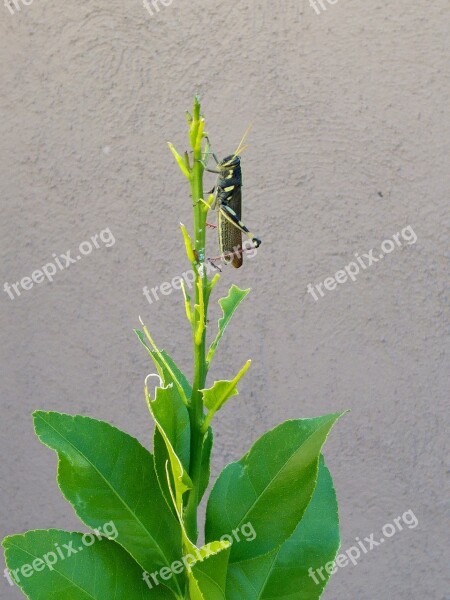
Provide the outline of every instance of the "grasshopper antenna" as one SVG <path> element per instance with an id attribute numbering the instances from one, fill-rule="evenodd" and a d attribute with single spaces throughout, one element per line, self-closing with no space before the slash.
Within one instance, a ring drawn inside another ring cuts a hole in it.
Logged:
<path id="1" fill-rule="evenodd" d="M 241 155 L 243 152 L 248 146 L 243 146 L 243 144 L 253 125 L 252 122 L 248 127 L 243 136 L 237 148 L 234 153 L 234 156 Z"/>

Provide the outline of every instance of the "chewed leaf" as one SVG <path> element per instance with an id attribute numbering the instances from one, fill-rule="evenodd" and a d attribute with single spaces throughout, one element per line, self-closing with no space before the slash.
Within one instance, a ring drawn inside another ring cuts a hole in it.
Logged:
<path id="1" fill-rule="evenodd" d="M 189 590 L 191 600 L 226 600 L 225 594 L 227 573 L 230 551 L 230 546 L 229 542 L 217 541 L 208 544 L 204 546 L 197 551 L 198 561 L 188 570 Z"/>
<path id="2" fill-rule="evenodd" d="M 162 492 L 170 508 L 177 513 L 173 504 L 166 474 L 166 461 L 177 462 L 175 456 L 179 459 L 183 473 L 188 473 L 190 461 L 190 422 L 188 412 L 173 384 L 168 384 L 165 394 L 159 387 L 156 391 L 156 399 L 151 401 L 146 391 L 148 407 L 157 425 L 154 430 L 153 445 L 155 468 Z M 182 474 L 180 482 L 180 490 L 185 485 L 190 489 L 191 481 Z M 174 490 L 173 469 L 170 469 L 170 484 Z M 180 471 L 177 476 L 180 477 Z"/>
<path id="3" fill-rule="evenodd" d="M 155 345 L 146 327 L 144 327 L 144 332 L 137 329 L 134 330 L 138 338 L 149 354 L 154 362 L 159 374 L 163 380 L 166 386 L 173 383 L 179 393 L 181 398 L 186 406 L 192 393 L 192 389 L 187 379 L 170 356 L 163 350 L 158 350 Z M 147 344 L 151 342 L 151 347 Z"/>
<path id="4" fill-rule="evenodd" d="M 198 564 L 205 561 L 211 557 L 220 553 L 230 548 L 231 545 L 229 541 L 225 540 L 221 541 L 214 541 L 206 544 L 197 550 L 197 554 Z"/>
<path id="5" fill-rule="evenodd" d="M 204 430 L 206 431 L 212 418 L 217 411 L 221 409 L 224 404 L 232 397 L 238 394 L 237 385 L 240 380 L 247 371 L 252 363 L 249 359 L 233 380 L 223 380 L 214 382 L 213 387 L 208 389 L 202 390 L 204 405 L 209 411 L 204 424 Z"/>
<path id="6" fill-rule="evenodd" d="M 174 388 L 173 383 L 164 388 L 156 387 L 156 400 L 150 400 L 147 388 L 146 395 L 149 408 L 156 424 L 159 435 L 163 438 L 165 448 L 160 444 L 155 444 L 154 448 L 155 456 L 155 465 L 162 490 L 167 500 L 167 480 L 164 474 L 168 459 L 170 464 L 170 472 L 173 478 L 177 513 L 181 514 L 183 502 L 183 494 L 193 486 L 188 474 L 190 455 L 190 423 L 187 409 L 180 399 Z"/>
<path id="7" fill-rule="evenodd" d="M 215 339 L 211 345 L 208 352 L 207 359 L 208 365 L 212 360 L 216 350 L 225 330 L 235 311 L 244 298 L 248 295 L 250 289 L 243 290 L 233 284 L 231 287 L 227 296 L 218 301 L 224 315 L 218 320 L 218 332 Z"/>

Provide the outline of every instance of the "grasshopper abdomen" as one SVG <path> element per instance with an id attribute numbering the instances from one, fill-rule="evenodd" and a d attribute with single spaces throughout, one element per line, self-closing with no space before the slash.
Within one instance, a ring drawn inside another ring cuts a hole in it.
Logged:
<path id="1" fill-rule="evenodd" d="M 223 159 L 218 165 L 220 173 L 217 179 L 216 186 L 216 197 L 218 212 L 218 224 L 219 244 L 221 252 L 225 255 L 231 255 L 232 259 L 231 264 L 236 268 L 241 267 L 243 263 L 242 240 L 242 229 L 237 225 L 241 223 L 242 213 L 242 173 L 240 163 L 240 157 L 231 155 Z"/>

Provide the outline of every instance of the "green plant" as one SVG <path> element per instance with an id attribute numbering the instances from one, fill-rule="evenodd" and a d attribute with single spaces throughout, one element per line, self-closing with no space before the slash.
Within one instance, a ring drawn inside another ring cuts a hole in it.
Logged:
<path id="1" fill-rule="evenodd" d="M 339 545 L 338 508 L 331 478 L 320 452 L 327 436 L 340 414 L 287 421 L 262 436 L 242 459 L 227 466 L 219 476 L 208 499 L 205 532 L 206 544 L 198 549 L 197 508 L 209 484 L 212 437 L 211 421 L 217 412 L 237 391 L 237 385 L 251 364 L 247 361 L 233 380 L 216 382 L 208 388 L 206 382 L 209 368 L 230 319 L 249 291 L 233 286 L 219 302 L 223 313 L 215 339 L 207 346 L 207 311 L 212 291 L 220 278 L 218 274 L 209 280 L 204 264 L 206 219 L 213 198 L 204 201 L 203 182 L 204 164 L 209 150 L 199 101 L 196 97 L 192 115 L 188 115 L 192 159 L 170 147 L 181 170 L 190 183 L 194 215 L 193 237 L 181 226 L 186 251 L 195 275 L 193 300 L 183 288 L 187 319 L 193 332 L 194 372 L 192 385 L 165 351 L 159 350 L 146 327 L 135 331 L 155 364 L 160 380 L 153 399 L 146 381 L 145 396 L 155 424 L 153 455 L 143 448 L 138 441 L 107 423 L 86 417 L 39 411 L 34 413 L 35 430 L 40 440 L 58 454 L 58 485 L 82 522 L 94 531 L 92 535 L 55 530 L 38 530 L 8 537 L 3 542 L 10 575 L 31 600 L 145 599 L 180 600 L 259 600 L 268 599 L 316 600 L 321 595 Z M 325 566 L 318 585 L 307 572 Z"/>

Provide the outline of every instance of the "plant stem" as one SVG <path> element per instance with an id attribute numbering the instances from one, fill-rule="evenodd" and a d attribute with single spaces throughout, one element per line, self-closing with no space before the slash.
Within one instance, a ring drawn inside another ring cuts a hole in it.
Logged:
<path id="1" fill-rule="evenodd" d="M 206 353 L 206 328 L 207 308 L 209 296 L 208 282 L 204 265 L 205 254 L 206 222 L 207 208 L 203 202 L 203 171 L 202 156 L 203 122 L 200 116 L 200 106 L 196 98 L 194 106 L 193 121 L 191 125 L 191 141 L 193 148 L 194 162 L 190 175 L 191 194 L 193 203 L 194 223 L 194 248 L 196 261 L 194 265 L 195 279 L 194 283 L 195 291 L 195 301 L 192 326 L 194 350 L 194 375 L 192 393 L 189 407 L 191 431 L 190 460 L 190 476 L 194 487 L 189 493 L 185 510 L 185 522 L 188 535 L 192 542 L 196 543 L 198 536 L 197 511 L 199 500 L 199 486 L 201 475 L 203 442 L 204 436 L 202 429 L 204 417 L 203 399 L 201 391 L 205 386 L 207 372 Z"/>

